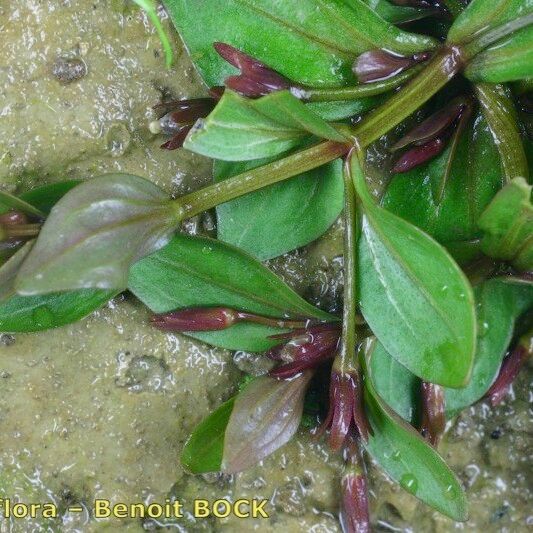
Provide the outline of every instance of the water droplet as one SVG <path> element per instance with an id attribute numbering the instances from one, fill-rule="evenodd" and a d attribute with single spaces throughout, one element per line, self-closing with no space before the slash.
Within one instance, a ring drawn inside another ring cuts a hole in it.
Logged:
<path id="1" fill-rule="evenodd" d="M 416 494 L 418 487 L 418 480 L 412 473 L 407 473 L 402 476 L 400 480 L 400 484 L 404 489 L 413 494 Z"/>
<path id="2" fill-rule="evenodd" d="M 106 146 L 108 151 L 112 157 L 119 157 L 125 154 L 131 143 L 131 135 L 126 125 L 120 122 L 112 123 L 107 132 L 105 138 Z"/>
<path id="3" fill-rule="evenodd" d="M 453 485 L 449 485 L 446 490 L 444 495 L 446 499 L 451 500 L 452 500 L 456 499 L 458 495 L 458 491 L 457 490 Z"/>
<path id="4" fill-rule="evenodd" d="M 32 318 L 36 325 L 42 328 L 52 328 L 55 324 L 55 319 L 54 315 L 48 307 L 44 306 L 42 307 L 37 307 L 32 313 Z"/>
<path id="5" fill-rule="evenodd" d="M 489 328 L 489 323 L 487 322 L 483 322 L 479 325 L 479 329 L 478 333 L 479 337 L 483 337 L 488 334 Z"/>
<path id="6" fill-rule="evenodd" d="M 212 248 L 208 246 L 204 246 L 202 249 L 202 253 L 207 254 L 211 253 L 212 252 Z"/>
<path id="7" fill-rule="evenodd" d="M 401 458 L 401 452 L 398 450 L 396 450 L 392 455 L 392 459 L 396 461 L 399 461 Z"/>

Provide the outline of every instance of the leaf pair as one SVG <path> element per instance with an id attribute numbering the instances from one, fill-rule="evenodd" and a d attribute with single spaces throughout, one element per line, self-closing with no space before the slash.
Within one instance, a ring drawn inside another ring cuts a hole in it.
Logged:
<path id="1" fill-rule="evenodd" d="M 451 417 L 479 400 L 486 394 L 497 375 L 514 333 L 516 323 L 520 316 L 533 307 L 533 283 L 515 278 L 494 278 L 486 281 L 475 287 L 476 306 L 478 327 L 475 357 L 471 381 L 463 388 L 446 388 L 445 395 L 447 416 Z M 410 423 L 417 423 L 419 404 L 420 379 L 389 355 L 381 343 L 376 343 L 373 349 L 370 364 L 370 370 L 375 387 L 384 400 L 403 418 Z"/>
<path id="2" fill-rule="evenodd" d="M 361 311 L 373 332 L 391 355 L 415 374 L 427 381 L 451 387 L 462 387 L 468 382 L 473 362 L 476 330 L 474 299 L 469 282 L 454 261 L 442 247 L 427 235 L 411 224 L 376 205 L 368 190 L 360 163 L 355 156 L 351 158 L 351 171 L 363 208 L 362 231 L 359 248 L 359 267 L 358 278 Z"/>
<path id="3" fill-rule="evenodd" d="M 308 371 L 291 380 L 279 380 L 266 376 L 254 379 L 237 395 L 226 402 L 199 424 L 185 445 L 181 456 L 182 463 L 194 474 L 218 471 L 229 473 L 236 473 L 250 468 L 288 442 L 297 431 L 302 417 L 305 395 L 312 373 Z"/>
<path id="4" fill-rule="evenodd" d="M 244 161 L 277 156 L 303 143 L 312 136 L 337 142 L 347 142 L 346 138 L 333 127 L 316 115 L 288 91 L 279 91 L 255 100 L 245 98 L 227 89 L 213 112 L 204 120 L 200 120 L 189 134 L 183 146 L 192 151 L 212 158 L 230 161 Z"/>

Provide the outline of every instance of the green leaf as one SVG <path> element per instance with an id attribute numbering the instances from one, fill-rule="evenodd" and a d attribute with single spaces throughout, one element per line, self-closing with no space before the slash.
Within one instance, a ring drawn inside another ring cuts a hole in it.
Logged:
<path id="1" fill-rule="evenodd" d="M 492 384 L 497 375 L 503 359 L 511 341 L 517 318 L 533 306 L 533 283 L 513 278 L 495 278 L 487 281 L 475 288 L 477 307 L 478 333 L 476 353 L 471 381 L 464 389 L 446 389 L 446 409 L 449 416 L 453 416 L 466 407 L 473 404 L 484 396 Z"/>
<path id="2" fill-rule="evenodd" d="M 197 474 L 220 471 L 224 449 L 224 438 L 226 429 L 237 397 L 233 397 L 213 412 L 198 425 L 185 444 L 181 457 L 181 462 L 186 469 L 193 474 Z"/>
<path id="3" fill-rule="evenodd" d="M 448 35 L 448 42 L 457 44 L 471 41 L 481 33 L 487 30 L 524 16 L 533 13 L 533 0 L 472 0 L 462 13 L 457 18 L 451 28 Z"/>
<path id="4" fill-rule="evenodd" d="M 85 290 L 36 296 L 25 297 L 14 294 L 14 288 L 12 282 L 8 292 L 4 292 L 4 298 L 0 296 L 0 317 L 0 331 L 6 333 L 31 332 L 44 330 L 76 322 L 102 306 L 117 295 L 117 291 Z M 21 195 L 21 198 L 47 214 L 59 199 L 79 182 L 73 181 L 68 181 L 38 188 Z M 28 243 L 19 253 L 18 259 L 24 260 L 33 243 Z M 11 283 L 18 272 L 18 267 L 12 270 Z M 6 287 L 5 282 L 8 276 L 0 276 L 3 282 L 1 287 Z M 19 267 L 22 261 L 18 261 Z"/>
<path id="5" fill-rule="evenodd" d="M 112 291 L 86 289 L 77 291 L 24 297 L 16 295 L 0 303 L 0 332 L 11 333 L 40 331 L 62 326 L 78 321 L 104 305 L 119 293 Z"/>
<path id="6" fill-rule="evenodd" d="M 225 433 L 223 457 L 220 470 L 227 473 L 236 473 L 250 468 L 288 442 L 297 431 L 301 421 L 306 390 L 313 373 L 308 371 L 290 380 L 280 380 L 267 376 L 260 377 L 250 382 L 237 396 Z"/>
<path id="7" fill-rule="evenodd" d="M 21 198 L 16 197 L 4 191 L 0 191 L 0 213 L 3 213 L 11 209 L 21 211 L 31 216 L 35 216 L 40 218 L 44 216 L 43 212 Z"/>
<path id="8" fill-rule="evenodd" d="M 129 267 L 133 262 L 166 244 L 176 224 L 176 214 L 168 196 L 154 184 L 140 177 L 122 174 L 111 174 L 92 179 L 79 185 L 66 194 L 53 208 L 33 248 L 19 271 L 15 285 L 18 293 L 22 295 L 33 295 L 87 288 L 122 290 L 126 287 Z"/>
<path id="9" fill-rule="evenodd" d="M 516 178 L 497 194 L 482 215 L 479 221 L 480 228 L 485 232 L 482 242 L 483 251 L 491 257 L 512 262 L 517 269 L 527 271 L 533 269 L 533 206 L 531 202 L 531 193 L 533 188 L 522 178 Z"/>
<path id="10" fill-rule="evenodd" d="M 312 112 L 299 100 L 288 91 L 279 91 L 255 100 L 245 98 L 227 89 L 218 105 L 205 120 L 200 120 L 189 134 L 183 146 L 194 152 L 213 158 L 232 161 L 244 161 L 275 156 L 287 151 L 313 136 L 339 142 L 346 142 L 346 138 L 326 122 Z"/>
<path id="11" fill-rule="evenodd" d="M 5 300 L 16 294 L 14 286 L 14 281 L 22 263 L 26 258 L 33 246 L 34 241 L 29 241 L 21 248 L 0 267 L 0 304 Z"/>
<path id="12" fill-rule="evenodd" d="M 342 162 L 338 160 L 331 163 L 291 179 L 257 191 L 217 207 L 217 227 L 219 239 L 240 248 L 261 260 L 266 260 L 280 255 L 309 243 L 320 237 L 336 220 L 343 208 L 343 193 Z M 214 173 L 215 181 L 220 181 L 270 162 L 270 159 L 244 163 L 215 162 Z"/>
<path id="13" fill-rule="evenodd" d="M 225 42 L 238 48 L 296 82 L 315 87 L 336 87 L 356 82 L 351 68 L 356 56 L 371 49 L 380 48 L 407 55 L 434 48 L 437 44 L 430 38 L 404 32 L 384 20 L 361 0 L 285 0 L 226 0 L 222 10 L 219 0 L 163 0 L 168 11 L 205 83 L 209 86 L 223 85 L 225 78 L 235 73 L 235 69 L 223 61 L 213 49 L 213 42 Z"/>
<path id="14" fill-rule="evenodd" d="M 479 83 L 474 86 L 477 98 L 483 110 L 483 114 L 487 121 L 500 155 L 504 176 L 504 184 L 517 177 L 523 177 L 527 179 L 529 175 L 527 156 L 521 133 L 517 112 L 510 89 L 504 85 L 496 85 L 485 83 Z"/>
<path id="15" fill-rule="evenodd" d="M 373 431 L 366 444 L 367 451 L 386 472 L 406 490 L 431 507 L 457 521 L 467 521 L 467 503 L 465 494 L 458 480 L 438 453 L 409 425 L 392 410 L 387 405 L 376 391 L 374 385 L 366 372 L 367 378 L 365 382 L 365 403 L 367 415 Z M 371 353 L 376 343 L 371 342 L 367 344 L 367 357 L 372 358 Z"/>
<path id="16" fill-rule="evenodd" d="M 521 80 L 533 76 L 533 25 L 521 30 L 489 47 L 474 57 L 465 70 L 466 77 L 475 82 L 501 83 Z"/>
<path id="17" fill-rule="evenodd" d="M 366 97 L 355 100 L 347 101 L 313 102 L 305 104 L 306 108 L 314 113 L 326 121 L 339 121 L 351 117 L 365 113 L 378 106 L 386 101 L 385 95 L 382 94 L 374 96 Z"/>
<path id="18" fill-rule="evenodd" d="M 172 46 L 158 16 L 156 6 L 153 0 L 132 0 L 145 11 L 157 31 L 165 56 L 167 69 L 171 67 L 173 62 L 173 53 Z"/>
<path id="19" fill-rule="evenodd" d="M 426 164 L 407 172 L 394 175 L 382 201 L 383 207 L 420 228 L 445 246 L 449 243 L 455 244 L 462 241 L 469 241 L 481 235 L 477 224 L 480 215 L 503 184 L 503 173 L 499 153 L 491 132 L 481 112 L 479 112 L 462 132 L 457 132 L 442 153 Z"/>
<path id="20" fill-rule="evenodd" d="M 130 270 L 129 289 L 155 313 L 163 313 L 179 309 L 194 307 L 213 307 L 222 306 L 272 317 L 306 317 L 329 321 L 336 320 L 333 316 L 318 309 L 305 301 L 258 261 L 238 249 L 217 240 L 183 235 L 176 235 L 166 247 L 136 263 Z M 211 344 L 225 348 L 259 352 L 280 343 L 267 337 L 281 331 L 252 324 L 238 324 L 226 330 L 191 335 Z"/>
<path id="21" fill-rule="evenodd" d="M 82 182 L 78 180 L 69 180 L 45 185 L 31 190 L 20 195 L 21 199 L 27 202 L 45 214 L 49 214 L 56 203 L 69 191 Z"/>
<path id="22" fill-rule="evenodd" d="M 468 280 L 457 265 L 444 249 L 428 235 L 406 221 L 377 206 L 368 191 L 361 168 L 355 156 L 352 160 L 352 171 L 357 191 L 363 204 L 362 234 L 359 249 L 359 281 L 361 310 L 371 329 L 389 353 L 412 372 L 426 381 L 452 387 L 463 387 L 469 380 L 474 355 L 476 328 L 473 292 Z"/>
<path id="23" fill-rule="evenodd" d="M 421 384 L 421 380 L 399 363 L 386 351 L 381 343 L 377 339 L 372 349 L 369 364 L 369 369 L 372 382 L 377 392 L 386 403 L 399 415 L 405 420 L 411 424 L 416 422 L 418 415 L 418 404 L 420 400 Z"/>
<path id="24" fill-rule="evenodd" d="M 403 24 L 424 18 L 434 13 L 429 8 L 418 8 L 393 4 L 386 0 L 364 0 L 367 5 L 378 15 L 385 20 L 393 24 Z"/>

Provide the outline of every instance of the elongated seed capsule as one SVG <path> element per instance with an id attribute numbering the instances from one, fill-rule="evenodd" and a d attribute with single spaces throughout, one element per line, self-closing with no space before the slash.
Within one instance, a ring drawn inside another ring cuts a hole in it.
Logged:
<path id="1" fill-rule="evenodd" d="M 151 319 L 152 324 L 156 327 L 163 330 L 177 332 L 190 332 L 213 331 L 223 330 L 232 326 L 237 321 L 237 313 L 233 310 L 226 308 L 198 308 L 196 309 L 187 309 L 164 314 L 155 315 Z"/>

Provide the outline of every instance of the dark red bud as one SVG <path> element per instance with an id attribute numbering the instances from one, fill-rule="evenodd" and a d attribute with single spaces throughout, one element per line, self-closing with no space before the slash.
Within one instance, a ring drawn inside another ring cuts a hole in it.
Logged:
<path id="1" fill-rule="evenodd" d="M 26 214 L 20 211 L 15 210 L 11 210 L 6 213 L 0 215 L 0 225 L 7 226 L 11 226 L 28 224 L 29 220 Z"/>
<path id="2" fill-rule="evenodd" d="M 164 314 L 155 315 L 151 319 L 152 324 L 156 327 L 162 330 L 176 332 L 189 332 L 212 331 L 223 330 L 232 326 L 235 322 L 237 318 L 237 313 L 231 309 L 223 308 L 199 308 L 195 309 L 187 309 Z"/>
<path id="3" fill-rule="evenodd" d="M 209 94 L 212 98 L 218 102 L 222 97 L 226 88 L 223 86 L 216 86 L 209 89 Z"/>
<path id="4" fill-rule="evenodd" d="M 217 102 L 214 98 L 200 98 L 177 101 L 164 102 L 153 107 L 159 116 L 158 120 L 150 124 L 151 131 L 155 134 L 162 134 L 172 136 L 170 140 L 165 143 L 160 147 L 169 150 L 173 150 L 182 147 L 185 139 L 197 120 L 204 118 L 213 110 Z"/>
<path id="5" fill-rule="evenodd" d="M 277 378 L 286 379 L 295 375 L 306 369 L 313 368 L 334 356 L 339 341 L 340 333 L 338 330 L 326 330 L 319 332 L 316 331 L 312 333 L 308 332 L 294 338 L 286 344 L 273 349 L 266 354 L 272 359 L 285 362 L 287 363 L 272 370 L 269 375 Z"/>
<path id="6" fill-rule="evenodd" d="M 450 104 L 433 114 L 407 133 L 405 136 L 392 146 L 391 150 L 396 151 L 411 144 L 424 145 L 435 138 L 439 137 L 459 119 L 467 107 L 473 103 L 468 99 L 462 97 L 453 100 Z"/>
<path id="7" fill-rule="evenodd" d="M 352 429 L 366 442 L 370 433 L 370 427 L 364 410 L 362 394 L 362 386 L 359 372 L 342 373 L 337 371 L 334 364 L 331 376 L 329 395 L 330 399 L 329 412 L 319 431 L 321 434 L 325 429 L 330 428 L 329 446 L 334 452 L 341 449 Z"/>
<path id="8" fill-rule="evenodd" d="M 422 396 L 422 410 L 421 433 L 429 441 L 432 446 L 437 446 L 444 432 L 446 423 L 444 390 L 441 386 L 423 381 L 421 388 Z"/>
<path id="9" fill-rule="evenodd" d="M 504 360 L 498 376 L 486 395 L 493 406 L 497 406 L 504 398 L 508 393 L 511 385 L 528 359 L 533 355 L 533 336 L 526 334 L 520 341 L 516 348 Z"/>
<path id="10" fill-rule="evenodd" d="M 417 64 L 426 60 L 430 57 L 430 53 L 422 53 L 407 57 L 392 54 L 384 50 L 373 50 L 361 54 L 355 62 L 353 68 L 354 73 L 360 83 L 367 83 L 374 82 L 390 78 Z"/>
<path id="11" fill-rule="evenodd" d="M 346 448 L 345 469 L 341 482 L 342 490 L 342 494 L 340 518 L 342 529 L 344 533 L 366 533 L 370 532 L 370 525 L 367 478 L 365 473 L 361 456 L 357 442 L 352 438 L 348 439 Z"/>
<path id="12" fill-rule="evenodd" d="M 288 79 L 259 61 L 228 44 L 218 42 L 214 44 L 215 51 L 229 63 L 240 70 L 240 74 L 228 77 L 225 81 L 227 87 L 249 98 L 258 98 L 276 91 L 291 89 L 294 84 Z"/>
<path id="13" fill-rule="evenodd" d="M 161 145 L 161 148 L 167 150 L 174 150 L 182 147 L 188 134 L 193 126 L 183 126 L 177 133 L 173 135 L 173 137 Z"/>
<path id="14" fill-rule="evenodd" d="M 398 159 L 392 169 L 392 173 L 405 173 L 429 161 L 441 153 L 444 149 L 446 145 L 443 139 L 437 138 L 421 146 L 417 146 L 409 150 Z"/>
<path id="15" fill-rule="evenodd" d="M 342 480 L 342 506 L 340 516 L 340 520 L 342 527 L 344 533 L 370 533 L 370 524 L 369 509 L 367 480 L 365 474 L 346 474 Z"/>

